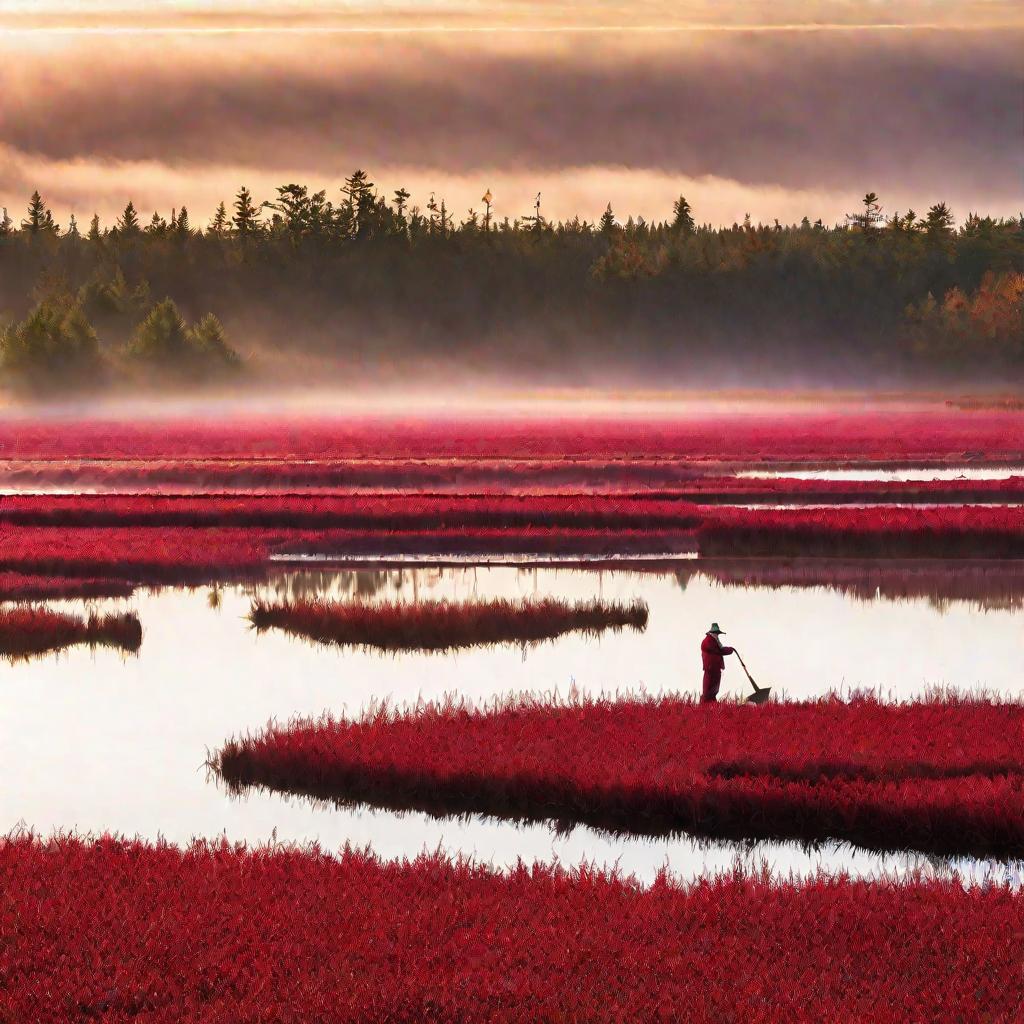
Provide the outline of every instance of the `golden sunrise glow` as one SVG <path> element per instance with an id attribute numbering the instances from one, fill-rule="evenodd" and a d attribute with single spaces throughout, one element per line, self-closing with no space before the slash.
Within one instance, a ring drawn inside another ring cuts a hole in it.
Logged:
<path id="1" fill-rule="evenodd" d="M 421 207 L 433 191 L 461 218 L 491 188 L 496 219 L 527 216 L 538 190 L 548 218 L 597 220 L 610 201 L 617 215 L 662 220 L 683 191 L 705 222 L 841 220 L 869 187 L 882 194 L 886 213 L 946 200 L 961 216 L 976 208 L 1011 216 L 1021 208 L 1020 30 L 983 28 L 1020 8 L 997 0 L 795 3 L 713 2 L 709 0 L 569 3 L 376 0 L 225 3 L 185 0 L 129 5 L 117 0 L 0 0 L 0 204 L 18 217 L 28 195 L 38 188 L 61 221 L 98 213 L 108 223 L 130 198 L 147 214 L 185 205 L 201 224 L 245 183 L 261 201 L 292 180 L 334 192 L 347 172 L 362 166 L 385 192 L 405 186 Z M 926 29 L 920 25 L 966 21 L 974 31 Z"/>
<path id="2" fill-rule="evenodd" d="M 890 0 L 886 2 L 843 0 L 809 4 L 788 0 L 772 4 L 743 0 L 670 2 L 661 0 L 567 2 L 530 0 L 361 0 L 251 0 L 226 4 L 212 0 L 154 0 L 131 5 L 119 0 L 0 0 L 0 29 L 11 31 L 176 31 L 201 32 L 374 31 L 400 32 L 521 30 L 652 31 L 697 29 L 742 30 L 854 30 L 858 28 L 953 27 L 969 28 L 1024 24 L 1024 10 L 1012 0 Z"/>

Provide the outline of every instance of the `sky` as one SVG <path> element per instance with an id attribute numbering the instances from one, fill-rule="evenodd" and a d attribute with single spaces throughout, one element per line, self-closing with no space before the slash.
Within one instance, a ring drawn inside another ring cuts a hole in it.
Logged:
<path id="1" fill-rule="evenodd" d="M 886 214 L 946 201 L 961 219 L 970 211 L 1015 216 L 1024 201 L 1024 4 L 999 0 L 777 0 L 646 0 L 567 3 L 524 0 L 249 0 L 165 0 L 130 4 L 113 0 L 0 0 L 0 202 L 19 220 L 32 189 L 39 189 L 59 217 L 111 219 L 130 197 L 144 213 L 188 205 L 194 223 L 203 223 L 244 184 L 260 199 L 273 198 L 275 187 L 295 180 L 335 196 L 346 174 L 361 166 L 385 192 L 404 185 L 422 207 L 433 191 L 461 216 L 490 189 L 497 217 L 527 215 L 538 191 L 547 217 L 596 219 L 610 201 L 617 215 L 665 219 L 677 195 L 685 194 L 701 222 L 842 219 L 869 189 L 880 194 Z"/>

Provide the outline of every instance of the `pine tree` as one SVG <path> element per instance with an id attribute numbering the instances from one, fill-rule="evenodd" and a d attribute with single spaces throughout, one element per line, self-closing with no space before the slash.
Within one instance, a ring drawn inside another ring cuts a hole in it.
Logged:
<path id="1" fill-rule="evenodd" d="M 171 369 L 180 368 L 183 361 L 187 360 L 190 346 L 188 329 L 175 303 L 169 298 L 154 306 L 146 318 L 137 328 L 126 349 L 126 353 L 130 358 Z"/>
<path id="2" fill-rule="evenodd" d="M 372 202 L 374 185 L 369 179 L 367 172 L 357 168 L 346 180 L 341 190 L 346 199 L 346 206 L 352 234 L 359 235 L 363 226 L 362 221 Z"/>
<path id="3" fill-rule="evenodd" d="M 673 230 L 684 235 L 694 234 L 696 227 L 692 212 L 691 206 L 684 196 L 680 196 L 674 203 L 673 210 L 674 218 L 671 226 Z"/>
<path id="4" fill-rule="evenodd" d="M 100 220 L 98 214 L 94 213 L 90 223 L 90 227 L 87 238 L 92 242 L 99 242 L 101 238 Z"/>
<path id="5" fill-rule="evenodd" d="M 222 238 L 227 234 L 228 226 L 228 217 L 225 204 L 222 200 L 217 208 L 208 230 L 208 234 L 214 237 Z"/>
<path id="6" fill-rule="evenodd" d="M 292 183 L 277 188 L 278 200 L 274 203 L 266 204 L 272 209 L 278 212 L 283 219 L 284 226 L 293 237 L 298 238 L 306 232 L 310 224 L 310 201 L 307 187 Z"/>
<path id="7" fill-rule="evenodd" d="M 5 238 L 13 234 L 14 229 L 13 225 L 13 221 L 10 217 L 7 208 L 3 206 L 3 215 L 0 219 L 0 239 Z"/>
<path id="8" fill-rule="evenodd" d="M 192 233 L 187 207 L 183 206 L 178 214 L 173 226 L 173 230 L 176 235 L 183 238 L 189 237 Z"/>
<path id="9" fill-rule="evenodd" d="M 403 219 L 405 214 L 406 205 L 412 195 L 403 187 L 395 191 L 394 196 L 394 203 L 399 219 Z"/>
<path id="10" fill-rule="evenodd" d="M 45 299 L 31 312 L 24 322 L 11 326 L 0 335 L 0 367 L 17 385 L 35 391 L 71 389 L 94 384 L 102 374 L 103 362 L 96 334 L 79 304 L 68 297 Z"/>
<path id="11" fill-rule="evenodd" d="M 76 239 L 80 238 L 80 232 L 75 214 L 71 212 L 69 219 L 68 230 L 67 228 L 66 237 Z"/>
<path id="12" fill-rule="evenodd" d="M 133 202 L 129 201 L 117 223 L 116 228 L 119 234 L 126 236 L 132 236 L 140 233 L 140 223 L 138 218 L 138 214 Z"/>
<path id="13" fill-rule="evenodd" d="M 254 235 L 259 229 L 259 212 L 253 203 L 251 194 L 247 188 L 243 187 L 238 191 L 234 205 L 235 213 L 232 222 L 238 235 L 244 238 Z"/>
<path id="14" fill-rule="evenodd" d="M 941 202 L 930 207 L 923 226 L 926 234 L 931 241 L 939 241 L 949 237 L 952 233 L 954 218 L 952 213 L 945 202 Z"/>
<path id="15" fill-rule="evenodd" d="M 241 359 L 237 352 L 228 343 L 224 329 L 219 319 L 213 313 L 208 313 L 189 333 L 190 340 L 195 358 L 207 364 L 210 369 L 221 368 L 236 368 L 241 365 Z"/>
<path id="16" fill-rule="evenodd" d="M 57 229 L 51 212 L 46 206 L 39 192 L 35 191 L 32 196 L 28 208 L 28 217 L 21 223 L 22 230 L 32 236 L 37 236 L 43 234 L 53 234 Z"/>
<path id="17" fill-rule="evenodd" d="M 614 214 L 611 203 L 609 203 L 601 217 L 599 223 L 599 231 L 604 235 L 609 235 L 614 232 L 617 227 Z"/>

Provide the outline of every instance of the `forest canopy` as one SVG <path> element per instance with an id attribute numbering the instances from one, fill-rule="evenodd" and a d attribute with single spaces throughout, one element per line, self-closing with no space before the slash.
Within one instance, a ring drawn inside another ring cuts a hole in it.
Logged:
<path id="1" fill-rule="evenodd" d="M 942 201 L 923 211 L 886 212 L 873 192 L 841 223 L 703 225 L 684 197 L 657 223 L 618 217 L 610 205 L 598 222 L 545 220 L 540 195 L 531 214 L 515 219 L 495 216 L 489 190 L 478 208 L 458 216 L 433 194 L 421 209 L 404 188 L 383 196 L 364 171 L 355 171 L 333 196 L 290 183 L 265 200 L 242 188 L 200 227 L 184 207 L 146 219 L 130 200 L 114 224 L 58 224 L 40 193 L 34 193 L 19 223 L 5 212 L 0 225 L 0 368 L 5 385 L 34 393 L 117 387 L 190 387 L 227 381 L 253 385 L 315 370 L 347 383 L 462 370 L 537 382 L 649 381 L 672 384 L 895 383 L 952 380 L 1020 382 L 1024 365 L 1024 216 L 1003 220 L 970 213 L 960 224 Z"/>

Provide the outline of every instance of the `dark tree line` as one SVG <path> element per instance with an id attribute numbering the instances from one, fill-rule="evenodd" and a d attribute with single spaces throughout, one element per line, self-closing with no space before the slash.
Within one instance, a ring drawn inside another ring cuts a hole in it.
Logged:
<path id="1" fill-rule="evenodd" d="M 739 223 L 720 228 L 699 224 L 683 196 L 663 223 L 618 218 L 610 205 L 597 223 L 546 220 L 540 203 L 519 219 L 495 216 L 490 191 L 481 208 L 458 217 L 433 194 L 421 209 L 404 188 L 384 197 L 362 170 L 354 172 L 333 198 L 297 184 L 282 185 L 272 199 L 262 201 L 243 188 L 201 228 L 184 207 L 146 220 L 130 201 L 114 224 L 59 225 L 37 192 L 18 225 L 6 214 L 0 224 L 0 315 L 8 325 L 0 352 L 7 375 L 43 386 L 145 375 L 192 382 L 221 378 L 241 362 L 226 338 L 238 339 L 250 369 L 292 352 L 315 353 L 334 364 L 340 376 L 423 365 L 503 371 L 569 381 L 620 374 L 676 384 L 720 379 L 771 384 L 802 375 L 839 383 L 905 379 L 1019 379 L 1024 366 L 1024 220 L 969 215 L 958 227 L 945 203 L 887 215 L 874 192 L 840 225 Z"/>

